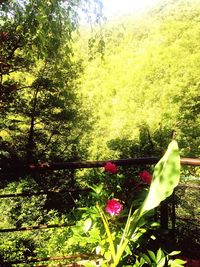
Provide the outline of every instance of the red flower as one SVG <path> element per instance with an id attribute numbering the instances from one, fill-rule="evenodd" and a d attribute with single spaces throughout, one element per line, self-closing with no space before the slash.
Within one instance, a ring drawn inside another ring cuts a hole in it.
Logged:
<path id="1" fill-rule="evenodd" d="M 110 162 L 107 162 L 105 166 L 104 167 L 105 171 L 110 172 L 108 173 L 113 173 L 113 174 L 117 172 L 118 170 L 116 165 Z"/>
<path id="2" fill-rule="evenodd" d="M 112 200 L 108 200 L 106 206 L 106 212 L 108 212 L 111 216 L 118 215 L 121 211 L 123 209 L 123 205 L 122 205 L 115 199 L 110 199 Z"/>
<path id="3" fill-rule="evenodd" d="M 148 183 L 146 184 L 150 184 L 152 180 L 152 176 L 148 171 L 144 171 L 140 173 L 139 174 L 139 175 L 143 182 Z"/>

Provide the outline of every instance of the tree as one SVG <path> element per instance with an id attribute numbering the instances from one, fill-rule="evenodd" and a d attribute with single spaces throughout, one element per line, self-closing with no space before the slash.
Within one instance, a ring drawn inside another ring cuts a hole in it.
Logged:
<path id="1" fill-rule="evenodd" d="M 0 103 L 0 108 L 3 115 L 0 123 L 1 125 L 1 147 L 0 151 L 3 164 L 9 159 L 11 163 L 21 161 L 29 163 L 52 160 L 74 160 L 80 157 L 80 151 L 84 152 L 80 145 L 83 133 L 87 128 L 86 117 L 86 113 L 83 109 L 77 90 L 77 78 L 82 70 L 81 62 L 73 57 L 73 33 L 78 29 L 78 9 L 85 8 L 85 13 L 89 12 L 87 5 L 90 1 L 68 1 L 67 3 L 59 0 L 43 1 L 5 1 L 0 4 L 1 23 L 0 26 L 0 90 L 1 94 Z M 97 6 L 98 2 L 97 0 L 92 7 Z"/>

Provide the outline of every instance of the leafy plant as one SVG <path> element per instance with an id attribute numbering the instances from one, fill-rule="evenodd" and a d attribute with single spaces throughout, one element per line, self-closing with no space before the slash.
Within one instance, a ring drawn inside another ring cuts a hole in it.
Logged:
<path id="1" fill-rule="evenodd" d="M 173 193 L 174 188 L 178 185 L 180 177 L 180 157 L 177 143 L 174 139 L 169 145 L 167 151 L 161 159 L 156 165 L 154 170 L 153 177 L 148 193 L 141 206 L 133 212 L 133 206 L 130 208 L 125 225 L 121 225 L 121 230 L 114 228 L 111 222 L 115 223 L 115 220 L 111 220 L 113 216 L 119 214 L 122 209 L 122 205 L 115 199 L 109 201 L 106 207 L 106 211 L 111 214 L 111 218 L 108 217 L 98 203 L 96 204 L 96 208 L 102 220 L 105 232 L 107 237 L 105 237 L 105 243 L 102 255 L 104 258 L 104 265 L 108 264 L 113 267 L 117 267 L 125 255 L 129 254 L 131 253 L 129 246 L 130 242 L 136 242 L 141 234 L 140 229 L 146 222 L 145 218 L 150 211 L 157 206 L 164 200 Z M 155 257 L 154 253 L 149 251 L 149 256 L 146 256 L 146 261 L 154 260 L 155 265 L 159 262 L 159 266 L 163 266 L 164 258 L 160 249 Z M 99 193 L 103 188 L 96 187 L 95 192 Z M 176 265 L 168 265 L 172 267 Z M 144 254 L 143 259 L 145 258 Z"/>
<path id="2" fill-rule="evenodd" d="M 163 266 L 179 267 L 184 266 L 185 261 L 184 261 L 180 259 L 171 259 L 170 257 L 177 255 L 181 252 L 179 251 L 174 251 L 168 254 L 161 249 L 159 249 L 155 254 L 152 250 L 148 250 L 148 254 L 142 254 L 142 256 L 138 259 L 136 259 L 136 261 L 134 265 L 134 267 L 139 267 L 144 265 L 147 264 L 152 267 L 165 267 Z"/>

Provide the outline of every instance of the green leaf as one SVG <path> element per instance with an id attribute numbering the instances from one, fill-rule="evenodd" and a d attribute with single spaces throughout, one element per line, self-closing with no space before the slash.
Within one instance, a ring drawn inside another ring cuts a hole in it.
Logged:
<path id="1" fill-rule="evenodd" d="M 110 252 L 108 251 L 104 253 L 104 258 L 108 261 L 110 261 L 112 256 Z"/>
<path id="2" fill-rule="evenodd" d="M 116 253 L 115 249 L 114 244 L 113 238 L 110 230 L 107 218 L 103 211 L 103 209 L 102 211 L 98 204 L 97 203 L 96 207 L 100 215 L 103 222 L 106 233 L 108 238 L 109 246 L 113 260 L 115 259 Z"/>
<path id="3" fill-rule="evenodd" d="M 98 184 L 100 185 L 89 186 L 96 194 L 100 194 L 103 188 L 103 184 Z"/>
<path id="4" fill-rule="evenodd" d="M 165 265 L 165 257 L 164 257 L 157 263 L 157 267 L 164 267 Z"/>
<path id="5" fill-rule="evenodd" d="M 135 264 L 134 262 L 134 267 L 139 267 L 140 266 L 140 262 L 136 259 Z M 127 266 L 128 267 L 129 265 Z M 132 265 L 130 265 L 130 266 L 131 266 Z"/>
<path id="6" fill-rule="evenodd" d="M 145 254 L 142 254 L 142 258 L 146 261 L 144 262 L 147 263 L 150 265 L 151 265 L 151 261 L 149 257 Z"/>
<path id="7" fill-rule="evenodd" d="M 156 257 L 153 251 L 148 250 L 148 253 L 151 258 L 155 263 L 156 261 Z"/>
<path id="8" fill-rule="evenodd" d="M 83 263 L 82 264 L 86 267 L 95 267 L 96 265 L 96 264 L 88 261 Z"/>
<path id="9" fill-rule="evenodd" d="M 89 218 L 85 220 L 84 223 L 84 231 L 85 233 L 88 232 L 92 225 L 92 220 L 93 219 Z"/>
<path id="10" fill-rule="evenodd" d="M 140 260 L 140 265 L 138 266 L 143 266 L 145 263 L 145 261 L 142 257 Z"/>
<path id="11" fill-rule="evenodd" d="M 175 259 L 174 261 L 173 259 L 173 264 L 176 264 L 178 267 L 178 265 L 182 265 L 186 263 L 186 261 L 179 259 Z"/>
<path id="12" fill-rule="evenodd" d="M 153 235 L 152 235 L 149 237 L 153 240 L 156 240 L 156 237 Z"/>
<path id="13" fill-rule="evenodd" d="M 149 192 L 139 212 L 140 216 L 144 213 L 158 206 L 159 204 L 173 193 L 174 189 L 178 184 L 180 179 L 180 158 L 178 146 L 176 141 L 174 139 L 169 145 L 167 150 L 163 157 L 160 160 L 156 165 L 154 169 L 153 177 Z"/>
<path id="14" fill-rule="evenodd" d="M 183 265 L 187 262 L 179 259 L 174 259 L 176 260 L 169 260 L 168 265 L 168 266 L 175 267 L 180 267 L 185 266 Z"/>
<path id="15" fill-rule="evenodd" d="M 158 252 L 157 250 L 157 254 L 156 257 L 158 263 L 161 259 L 162 258 L 166 257 L 165 256 L 162 250 L 159 248 Z"/>
<path id="16" fill-rule="evenodd" d="M 169 254 L 167 255 L 172 256 L 177 255 L 181 253 L 181 251 L 173 251 Z"/>

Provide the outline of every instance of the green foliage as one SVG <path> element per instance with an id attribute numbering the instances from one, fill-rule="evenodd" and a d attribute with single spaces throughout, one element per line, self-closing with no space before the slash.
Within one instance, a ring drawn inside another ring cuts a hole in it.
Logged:
<path id="1" fill-rule="evenodd" d="M 200 245 L 200 241 L 197 237 L 197 233 L 199 232 L 199 224 L 198 222 L 200 218 L 200 205 L 199 187 L 200 183 L 198 179 L 195 179 L 195 176 L 187 179 L 185 178 L 181 181 L 180 186 L 176 189 L 175 193 L 176 199 L 175 198 L 176 212 L 177 219 L 176 222 L 176 230 L 177 228 L 176 238 L 179 245 L 179 249 L 185 253 L 186 255 L 190 255 L 191 258 L 196 258 L 197 257 Z M 187 243 L 191 243 L 190 247 Z"/>
<path id="2" fill-rule="evenodd" d="M 45 203 L 46 199 L 45 194 L 40 196 L 35 196 L 22 198 L 4 198 L 0 199 L 0 204 L 2 211 L 0 215 L 0 228 L 4 228 L 15 227 L 19 228 L 22 227 L 27 227 L 30 225 L 37 225 L 43 222 L 44 223 L 47 218 L 47 214 L 43 207 Z M 17 193 L 26 192 L 27 188 L 30 188 L 30 184 L 32 186 L 32 190 L 36 190 L 37 186 L 33 179 L 29 179 L 14 183 L 10 183 L 4 190 L 0 190 L 1 195 L 8 193 Z"/>
<path id="3" fill-rule="evenodd" d="M 139 262 L 137 258 L 135 265 L 134 263 L 134 267 L 137 267 L 142 266 L 146 264 L 148 264 L 148 266 L 157 267 L 163 267 L 167 265 L 167 266 L 178 267 L 184 266 L 184 265 L 186 262 L 180 259 L 170 259 L 170 257 L 176 255 L 180 253 L 180 251 L 174 251 L 168 254 L 169 253 L 164 253 L 160 248 L 155 254 L 152 250 L 148 250 L 148 254 L 143 254 L 139 260 Z"/>
<path id="4" fill-rule="evenodd" d="M 180 148 L 183 155 L 198 156 L 199 144 L 199 61 L 199 21 L 200 11 L 198 1 L 161 1 L 160 5 L 148 14 L 139 18 L 126 17 L 113 23 L 107 23 L 101 30 L 105 43 L 104 56 L 103 60 L 99 57 L 85 63 L 85 71 L 82 77 L 81 89 L 87 99 L 86 106 L 92 103 L 91 112 L 94 116 L 94 131 L 90 137 L 91 143 L 90 150 L 91 158 L 97 157 L 97 159 L 120 156 L 129 156 L 131 150 L 131 156 L 144 155 L 150 155 L 159 154 L 170 140 L 172 131 L 176 130 Z M 120 149 L 124 141 L 124 147 L 128 146 L 127 151 Z M 84 60 L 88 52 L 86 48 L 83 56 Z M 141 141 L 141 134 L 147 136 Z M 111 142 L 115 142 L 114 148 Z"/>

